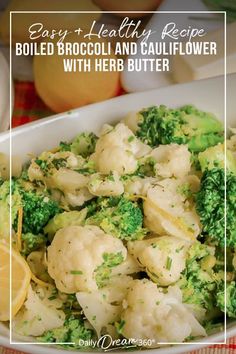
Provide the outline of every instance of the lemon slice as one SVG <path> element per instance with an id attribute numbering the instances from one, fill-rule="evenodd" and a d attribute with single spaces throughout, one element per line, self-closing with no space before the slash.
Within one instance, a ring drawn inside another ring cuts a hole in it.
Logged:
<path id="1" fill-rule="evenodd" d="M 189 228 L 184 222 L 184 221 L 179 218 L 172 215 L 165 210 L 156 205 L 153 201 L 149 200 L 146 199 L 146 202 L 150 204 L 162 217 L 166 219 L 170 222 L 174 224 L 177 228 L 184 232 L 184 233 L 189 240 L 194 241 L 195 241 L 194 233 L 192 230 L 191 232 Z"/>
<path id="2" fill-rule="evenodd" d="M 29 267 L 27 263 L 24 259 L 19 253 L 12 249 L 12 316 L 14 316 L 19 310 L 23 304 L 26 297 L 31 278 L 31 272 Z M 10 249 L 9 245 L 0 242 L 0 302 L 0 321 L 8 321 L 10 318 Z"/>
<path id="3" fill-rule="evenodd" d="M 162 217 L 172 223 L 180 230 L 185 234 L 187 239 L 193 241 L 195 241 L 194 231 L 191 231 L 187 225 L 185 224 L 183 220 L 179 218 L 172 215 L 165 210 L 161 208 L 157 205 L 151 200 L 144 196 L 140 195 L 135 195 L 136 198 L 140 198 L 142 199 L 161 215 L 161 217 Z"/>

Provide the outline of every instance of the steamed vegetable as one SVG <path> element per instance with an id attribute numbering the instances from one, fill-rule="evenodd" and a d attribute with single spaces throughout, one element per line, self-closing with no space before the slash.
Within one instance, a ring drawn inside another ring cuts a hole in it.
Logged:
<path id="1" fill-rule="evenodd" d="M 221 310 L 223 313 L 225 310 L 225 292 L 226 290 L 226 312 L 229 317 L 236 318 L 236 285 L 235 281 L 231 281 L 233 282 L 227 284 L 226 289 L 225 289 L 224 282 L 222 281 L 220 289 L 217 293 L 217 297 L 216 295 L 217 301 L 217 305 Z"/>
<path id="2" fill-rule="evenodd" d="M 36 234 L 40 233 L 49 220 L 56 214 L 60 212 L 60 209 L 57 203 L 51 199 L 47 194 L 39 194 L 33 191 L 28 192 L 21 190 L 20 192 L 23 208 L 23 232 L 25 233 L 30 232 Z"/>
<path id="3" fill-rule="evenodd" d="M 183 301 L 192 305 L 198 312 L 203 310 L 212 311 L 215 306 L 215 300 L 216 284 L 213 275 L 213 268 L 215 265 L 214 249 L 199 242 L 197 242 L 189 249 L 186 264 L 186 268 L 183 272 L 181 277 L 178 283 L 182 291 L 183 297 Z"/>
<path id="4" fill-rule="evenodd" d="M 124 259 L 122 252 L 117 252 L 119 253 L 104 253 L 103 256 L 103 263 L 96 268 L 95 271 L 95 278 L 98 288 L 101 288 L 105 286 L 109 281 L 111 277 L 112 273 L 112 269 L 122 263 Z"/>
<path id="5" fill-rule="evenodd" d="M 62 327 L 56 328 L 45 332 L 42 336 L 38 337 L 39 341 L 51 343 L 69 343 L 64 345 L 65 348 L 69 348 L 80 349 L 85 347 L 81 343 L 84 341 L 88 341 L 92 339 L 94 333 L 92 329 L 85 326 L 85 322 L 80 315 L 71 315 L 66 318 L 64 323 Z"/>
<path id="6" fill-rule="evenodd" d="M 124 240 L 134 240 L 141 239 L 145 236 L 146 230 L 142 228 L 143 218 L 142 212 L 139 206 L 135 203 L 123 197 L 119 198 L 112 197 L 110 198 L 99 199 L 95 206 L 95 210 L 94 214 L 87 219 L 87 223 L 96 225 L 100 227 L 107 233 Z"/>
<path id="7" fill-rule="evenodd" d="M 21 252 L 25 255 L 27 255 L 33 251 L 37 250 L 42 247 L 45 246 L 46 242 L 46 238 L 45 235 L 41 234 L 35 235 L 31 233 L 24 233 L 26 234 L 22 234 L 23 247 Z"/>
<path id="8" fill-rule="evenodd" d="M 196 194 L 196 208 L 203 226 L 203 231 L 218 244 L 224 247 L 225 239 L 225 222 L 226 224 L 226 242 L 227 246 L 234 247 L 236 243 L 236 225 L 235 221 L 236 217 L 236 161 L 233 155 L 229 150 L 227 151 L 226 160 L 227 171 L 224 170 L 224 152 L 223 145 L 220 144 L 216 146 L 209 148 L 199 155 L 199 160 L 203 171 L 203 175 L 201 179 L 200 191 Z"/>
<path id="9" fill-rule="evenodd" d="M 110 274 L 110 269 L 116 266 L 126 259 L 127 251 L 121 240 L 103 232 L 99 227 L 90 225 L 84 226 L 69 226 L 59 230 L 54 237 L 52 242 L 48 249 L 48 270 L 49 274 L 54 280 L 58 289 L 67 294 L 71 294 L 80 291 L 94 291 L 103 286 Z"/>
<path id="10" fill-rule="evenodd" d="M 61 142 L 60 145 L 60 151 L 70 151 L 75 154 L 83 156 L 85 158 L 91 155 L 95 150 L 96 143 L 98 138 L 97 137 L 94 133 L 80 133 L 73 139 L 71 143 Z"/>
<path id="11" fill-rule="evenodd" d="M 223 141 L 223 126 L 221 122 L 219 122 L 213 114 L 204 112 L 199 110 L 193 106 L 184 106 L 178 109 L 169 109 L 165 106 L 162 105 L 158 107 L 156 106 L 150 107 L 139 112 L 138 119 L 138 127 L 135 134 L 144 142 L 153 147 L 163 144 L 177 143 L 178 144 L 188 144 L 190 151 L 195 152 L 203 151 L 208 147 Z"/>
<path id="12" fill-rule="evenodd" d="M 143 271 L 147 273 L 151 280 L 159 285 L 163 286 L 167 286 L 177 282 L 180 277 L 181 273 L 185 268 L 186 258 L 186 251 L 189 245 L 184 241 L 179 238 L 171 236 L 160 236 L 153 238 L 149 239 L 140 241 L 128 242 L 128 250 L 135 258 L 140 265 Z"/>
<path id="13" fill-rule="evenodd" d="M 87 211 L 86 209 L 82 209 L 81 211 L 74 210 L 74 211 L 65 212 L 55 215 L 48 223 L 44 228 L 44 233 L 48 235 L 48 236 L 51 241 L 56 232 L 62 228 L 69 226 L 78 226 L 82 224 L 85 219 Z"/>
<path id="14" fill-rule="evenodd" d="M 164 291 L 150 280 L 144 279 L 140 280 L 134 280 L 128 291 L 127 297 L 123 303 L 123 311 L 121 317 L 122 322 L 120 322 L 121 329 L 120 330 L 124 337 L 137 339 L 142 338 L 151 341 L 143 346 L 156 348 L 159 342 L 171 342 L 169 341 L 180 342 L 186 340 L 188 336 L 205 336 L 206 334 L 205 330 L 195 318 L 191 310 L 182 303 L 182 297 L 180 289 L 176 286 L 169 287 L 167 291 Z M 178 329 L 176 332 L 173 328 L 173 322 Z"/>

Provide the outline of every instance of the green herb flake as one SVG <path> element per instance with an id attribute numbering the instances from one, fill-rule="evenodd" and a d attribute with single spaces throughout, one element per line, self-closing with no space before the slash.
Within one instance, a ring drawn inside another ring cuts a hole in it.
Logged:
<path id="1" fill-rule="evenodd" d="M 171 259 L 168 255 L 166 262 L 166 269 L 169 270 L 171 269 L 172 263 L 172 257 Z"/>
<path id="2" fill-rule="evenodd" d="M 48 170 L 48 166 L 47 161 L 38 159 L 35 159 L 35 163 L 39 166 L 42 171 L 47 172 Z"/>
<path id="3" fill-rule="evenodd" d="M 70 144 L 66 142 L 60 142 L 59 147 L 61 152 L 62 151 L 70 151 L 71 149 L 71 144 Z"/>
<path id="4" fill-rule="evenodd" d="M 56 299 L 57 298 L 54 294 L 53 296 L 48 297 L 48 301 L 49 299 L 51 301 Z"/>
<path id="5" fill-rule="evenodd" d="M 53 159 L 52 162 L 53 166 L 57 169 L 61 168 L 62 167 L 66 167 L 67 161 L 65 158 L 60 158 L 56 159 Z"/>
<path id="6" fill-rule="evenodd" d="M 136 136 L 132 135 L 128 137 L 128 142 L 132 142 L 135 138 L 135 137 Z"/>
<path id="7" fill-rule="evenodd" d="M 126 322 L 123 320 L 119 321 L 121 322 L 116 322 L 115 325 L 116 331 L 117 329 L 118 334 L 122 334 L 124 327 Z"/>
<path id="8" fill-rule="evenodd" d="M 78 270 L 72 270 L 71 269 L 70 274 L 75 275 L 81 275 L 84 273 L 82 271 Z"/>
<path id="9" fill-rule="evenodd" d="M 177 253 L 179 253 L 184 249 L 184 245 L 182 246 L 181 247 L 176 249 L 175 252 Z"/>
<path id="10" fill-rule="evenodd" d="M 111 174 L 107 176 L 107 180 L 114 182 L 115 182 L 114 176 Z"/>

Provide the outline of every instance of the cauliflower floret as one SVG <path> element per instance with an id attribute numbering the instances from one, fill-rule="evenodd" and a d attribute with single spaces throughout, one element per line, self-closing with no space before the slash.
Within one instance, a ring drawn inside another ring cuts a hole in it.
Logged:
<path id="1" fill-rule="evenodd" d="M 139 261 L 141 265 L 153 281 L 159 284 L 159 285 L 166 286 L 176 282 L 180 278 L 181 272 L 185 269 L 185 264 L 187 247 L 186 242 L 182 240 L 172 236 L 163 236 L 154 238 L 141 241 L 128 242 L 128 249 L 131 254 Z"/>
<path id="2" fill-rule="evenodd" d="M 30 165 L 28 169 L 28 176 L 30 181 L 42 181 L 44 180 L 44 176 L 43 172 L 38 164 L 36 164 L 35 160 L 32 160 Z"/>
<path id="3" fill-rule="evenodd" d="M 141 178 L 141 177 L 134 176 L 124 181 L 124 189 L 126 193 L 133 195 L 137 195 L 146 196 L 147 194 L 148 189 L 155 183 L 156 179 L 152 177 Z"/>
<path id="4" fill-rule="evenodd" d="M 121 147 L 117 146 L 111 146 L 108 148 L 104 148 L 104 150 L 99 153 L 95 153 L 95 161 L 96 165 L 100 172 L 104 174 L 108 174 L 112 171 L 117 171 L 120 175 L 132 173 L 137 169 L 137 161 L 131 152 L 127 150 L 125 150 Z"/>
<path id="5" fill-rule="evenodd" d="M 122 308 L 122 301 L 126 296 L 128 288 L 131 283 L 133 279 L 131 277 L 123 275 L 124 276 L 117 276 L 113 278 L 109 285 L 99 290 L 87 293 L 88 292 L 80 292 L 76 294 L 77 299 L 80 305 L 83 310 L 84 314 L 97 333 L 98 337 L 100 337 L 102 329 L 106 329 L 106 332 L 110 334 L 114 339 L 115 329 L 113 324 L 120 319 L 120 316 Z"/>
<path id="6" fill-rule="evenodd" d="M 157 347 L 160 342 L 164 343 L 173 342 L 182 342 L 189 336 L 205 336 L 206 332 L 196 319 L 192 313 L 182 302 L 182 297 L 180 289 L 176 286 L 168 288 L 168 292 L 164 293 L 162 289 L 158 288 L 154 283 L 145 279 L 146 280 L 134 280 L 129 289 L 126 300 L 123 301 L 123 307 L 124 309 L 121 318 L 124 322 L 122 333 L 126 338 L 133 338 L 137 340 L 145 340 L 149 339 L 153 342 L 149 347 Z"/>
<path id="7" fill-rule="evenodd" d="M 142 122 L 142 115 L 138 112 L 132 111 L 127 114 L 123 121 L 125 125 L 126 125 L 135 133 L 138 129 L 139 126 L 138 125 L 141 120 Z"/>
<path id="8" fill-rule="evenodd" d="M 137 262 L 135 258 L 128 253 L 127 256 L 127 257 L 124 262 L 123 262 L 119 265 L 116 267 L 112 268 L 112 275 L 118 275 L 116 276 L 124 275 L 128 275 L 137 273 L 141 271 L 142 269 L 138 262 Z"/>
<path id="9" fill-rule="evenodd" d="M 78 168 L 82 168 L 85 161 L 82 156 L 77 156 L 71 152 L 68 151 L 52 153 L 52 152 L 47 151 L 42 153 L 39 157 L 32 160 L 28 170 L 28 174 L 30 181 L 39 180 L 44 181 L 47 185 L 51 185 L 51 176 L 55 174 L 57 170 L 63 167 L 69 169 Z"/>
<path id="10" fill-rule="evenodd" d="M 85 161 L 85 160 L 82 156 L 76 155 L 72 152 L 68 151 L 61 151 L 55 153 L 45 152 L 40 155 L 39 158 L 46 159 L 50 162 L 52 162 L 55 168 L 58 164 L 60 167 L 60 162 L 62 162 L 66 168 L 81 168 L 83 165 Z M 47 155 L 44 157 L 45 153 Z M 64 161 L 61 160 L 66 160 Z"/>
<path id="11" fill-rule="evenodd" d="M 61 199 L 61 202 L 66 205 L 68 204 L 73 207 L 80 206 L 82 206 L 85 202 L 94 198 L 94 195 L 91 194 L 87 188 L 88 187 L 84 187 L 77 191 L 75 191 L 72 193 L 64 193 L 64 195 Z"/>
<path id="12" fill-rule="evenodd" d="M 63 304 L 59 298 L 48 300 L 51 295 L 55 289 L 53 286 L 49 286 L 45 288 L 36 287 L 35 291 L 30 287 L 28 291 L 27 299 L 22 308 L 14 318 L 13 321 L 13 328 L 15 332 L 21 335 L 27 336 L 31 335 L 36 336 L 42 335 L 45 331 L 53 329 L 59 327 L 63 325 L 65 319 L 65 315 L 62 310 L 58 310 Z"/>
<path id="13" fill-rule="evenodd" d="M 110 268 L 117 265 L 123 261 L 127 255 L 127 251 L 121 240 L 104 233 L 99 227 L 86 225 L 88 226 L 70 226 L 62 229 L 57 232 L 51 244 L 48 248 L 48 270 L 49 274 L 55 281 L 57 288 L 61 291 L 67 293 L 74 293 L 80 291 L 88 291 L 97 290 L 101 283 L 103 283 L 103 266 L 106 262 L 108 257 L 111 255 L 118 258 L 119 262 L 114 261 L 114 265 L 110 264 Z"/>
<path id="14" fill-rule="evenodd" d="M 146 145 L 136 138 L 132 131 L 126 126 L 122 123 L 120 123 L 114 127 L 106 125 L 102 131 L 101 136 L 97 142 L 95 152 L 90 158 L 95 162 L 97 168 L 101 173 L 108 174 L 112 171 L 117 171 L 120 175 L 132 173 L 137 169 L 138 165 L 137 159 L 145 155 L 151 151 L 150 147 Z"/>
<path id="15" fill-rule="evenodd" d="M 157 176 L 160 176 L 165 178 L 172 177 L 182 178 L 190 172 L 191 167 L 191 163 L 190 159 L 192 154 L 188 150 L 187 145 L 169 144 L 171 145 L 161 145 L 153 150 L 150 155 L 156 162 L 155 167 L 155 172 Z"/>
<path id="16" fill-rule="evenodd" d="M 194 206 L 188 199 L 181 189 L 185 186 L 188 179 L 187 176 L 185 180 L 167 179 L 160 181 L 154 186 L 149 189 L 147 193 L 147 197 L 144 203 L 144 211 L 145 217 L 144 219 L 146 227 L 152 231 L 160 235 L 166 233 L 170 235 L 185 239 L 189 241 L 194 241 L 200 232 L 200 222 Z"/>
<path id="17" fill-rule="evenodd" d="M 91 194 L 98 196 L 118 196 L 124 193 L 124 188 L 123 184 L 120 179 L 118 174 L 115 170 L 113 173 L 107 176 L 104 176 L 99 173 L 98 173 L 91 175 L 88 185 L 88 188 Z"/>
<path id="18" fill-rule="evenodd" d="M 89 177 L 75 171 L 69 169 L 63 168 L 61 168 L 53 174 L 50 179 L 50 187 L 53 188 L 57 188 L 64 192 L 72 192 L 81 188 L 86 187 L 87 183 L 88 183 Z"/>

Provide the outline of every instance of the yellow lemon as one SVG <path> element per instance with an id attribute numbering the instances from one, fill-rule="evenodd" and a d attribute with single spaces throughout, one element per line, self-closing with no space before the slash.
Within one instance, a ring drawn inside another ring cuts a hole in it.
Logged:
<path id="1" fill-rule="evenodd" d="M 39 55 L 34 57 L 34 72 L 35 84 L 38 94 L 51 110 L 59 113 L 79 107 L 84 105 L 101 101 L 108 99 L 116 95 L 120 88 L 118 71 L 95 71 L 95 64 L 96 60 L 100 59 L 116 61 L 116 57 L 112 48 L 108 55 L 103 54 L 99 55 L 63 55 L 59 56 L 56 52 L 54 55 Z M 65 72 L 63 62 L 64 59 L 75 61 L 80 60 L 90 60 L 91 64 L 91 71 L 80 70 L 73 72 Z M 91 40 L 72 34 L 68 36 L 69 42 L 73 44 L 85 43 L 87 45 L 92 45 L 96 46 L 97 44 L 104 45 L 105 51 L 108 51 L 109 46 L 106 40 L 101 38 L 91 38 Z M 56 42 L 56 40 L 51 40 L 51 42 Z"/>
<path id="2" fill-rule="evenodd" d="M 26 297 L 31 278 L 31 272 L 29 267 L 27 263 L 23 257 L 16 251 L 12 249 L 12 316 L 14 316 L 19 310 L 23 304 Z M 0 321 L 8 321 L 10 318 L 10 246 L 1 242 L 0 245 L 0 303 Z"/>

